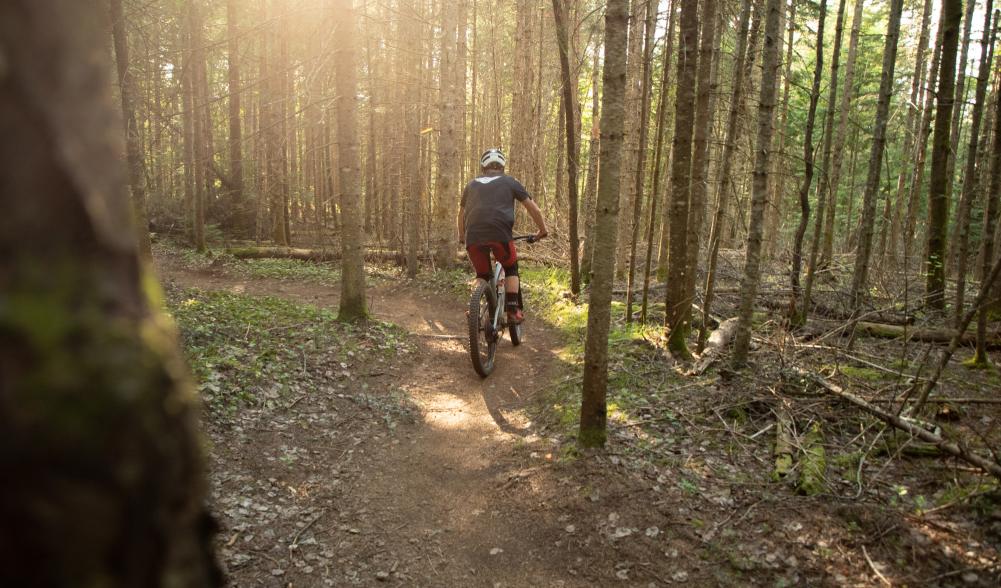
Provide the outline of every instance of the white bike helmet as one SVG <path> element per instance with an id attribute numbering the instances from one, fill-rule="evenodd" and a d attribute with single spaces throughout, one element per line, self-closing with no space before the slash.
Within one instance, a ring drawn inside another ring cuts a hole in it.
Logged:
<path id="1" fill-rule="evenodd" d="M 502 167 L 506 167 L 506 159 L 503 153 L 500 149 L 493 148 L 484 152 L 480 160 L 480 164 L 482 168 L 485 168 L 491 164 L 497 163 Z"/>

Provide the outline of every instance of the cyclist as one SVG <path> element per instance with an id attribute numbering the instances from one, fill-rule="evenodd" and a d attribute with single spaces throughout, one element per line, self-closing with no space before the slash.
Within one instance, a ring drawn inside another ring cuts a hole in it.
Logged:
<path id="1" fill-rule="evenodd" d="M 513 229 L 515 218 L 515 201 L 522 202 L 538 228 L 535 239 L 543 239 L 548 233 L 545 221 L 539 208 L 523 185 L 511 176 L 505 175 L 506 156 L 498 149 L 494 148 L 484 152 L 480 159 L 481 175 L 470 182 L 463 191 L 457 221 L 459 242 L 466 246 L 468 257 L 479 279 L 489 281 L 492 276 L 490 253 L 503 266 L 506 274 L 505 289 L 507 294 L 506 311 L 509 324 L 521 324 L 523 317 L 520 300 L 517 254 L 513 238 Z"/>

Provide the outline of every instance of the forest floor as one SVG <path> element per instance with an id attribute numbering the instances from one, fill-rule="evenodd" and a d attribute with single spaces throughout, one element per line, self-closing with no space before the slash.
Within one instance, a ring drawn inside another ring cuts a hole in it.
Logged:
<path id="1" fill-rule="evenodd" d="M 609 447 L 603 451 L 580 454 L 572 439 L 578 405 L 582 312 L 563 297 L 554 272 L 525 271 L 530 296 L 526 343 L 518 349 L 503 341 L 495 373 L 483 381 L 473 371 L 465 348 L 465 276 L 441 271 L 420 284 L 401 279 L 393 268 L 369 268 L 371 322 L 360 327 L 337 323 L 338 272 L 335 266 L 276 260 L 241 262 L 225 256 L 203 257 L 160 244 L 155 260 L 205 403 L 204 425 L 210 441 L 211 501 L 222 528 L 217 545 L 232 585 L 285 587 L 395 584 L 430 586 L 903 585 L 996 586 L 1000 580 L 1001 511 L 996 482 L 942 457 L 906 457 L 907 442 L 900 442 L 881 458 L 878 450 L 891 434 L 858 414 L 824 429 L 823 491 L 807 497 L 772 475 L 775 407 L 787 402 L 801 430 L 811 429 L 834 410 L 851 411 L 828 398 L 778 399 L 768 368 L 737 377 L 713 370 L 700 377 L 685 376 L 661 351 L 656 329 L 613 329 Z M 857 377 L 859 385 L 878 388 L 880 374 L 835 366 L 836 377 Z M 987 423 L 998 411 L 988 406 L 963 417 Z M 989 391 L 998 376 L 985 372 L 974 388 Z"/>

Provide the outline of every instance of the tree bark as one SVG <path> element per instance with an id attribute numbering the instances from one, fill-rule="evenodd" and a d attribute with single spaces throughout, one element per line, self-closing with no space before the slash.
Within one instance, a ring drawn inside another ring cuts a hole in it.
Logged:
<path id="1" fill-rule="evenodd" d="M 906 121 L 904 127 L 906 133 L 903 147 L 901 151 L 906 164 L 900 166 L 897 182 L 894 211 L 890 225 L 888 249 L 890 260 L 895 263 L 898 252 L 898 244 L 902 237 L 901 233 L 904 220 L 902 216 L 907 206 L 905 194 L 909 173 L 914 171 L 909 159 L 916 147 L 920 130 L 920 121 L 923 113 L 920 106 L 926 71 L 925 66 L 932 12 L 932 0 L 924 0 L 919 38 L 912 81 Z"/>
<path id="2" fill-rule="evenodd" d="M 186 373 L 174 329 L 161 310 L 154 279 L 138 256 L 125 172 L 120 163 L 122 129 L 115 114 L 110 89 L 105 13 L 90 3 L 49 0 L 10 0 L 0 3 L 0 44 L 4 53 L 0 100 L 0 197 L 5 211 L 0 226 L 0 276 L 0 429 L 3 439 L 0 466 L 6 477 L 0 488 L 0 586 L 218 586 L 223 583 L 212 552 L 212 522 L 206 508 L 205 461 L 197 421 L 200 405 Z"/>
<path id="3" fill-rule="evenodd" d="M 969 253 L 969 220 L 972 204 L 980 188 L 979 176 L 977 168 L 981 161 L 979 152 L 981 128 L 992 59 L 996 33 L 992 28 L 993 10 L 993 0 L 986 0 L 984 33 L 973 108 L 963 185 L 957 220 L 957 278 L 954 322 L 958 325 L 965 311 L 965 295 Z M 982 165 L 987 166 L 987 156 Z"/>
<path id="4" fill-rule="evenodd" d="M 927 274 L 926 294 L 928 306 L 934 310 L 945 311 L 945 266 L 951 180 L 948 174 L 951 142 L 951 123 L 954 100 L 956 63 L 960 23 L 963 11 L 962 0 L 943 0 L 940 22 L 942 29 L 942 52 L 936 106 L 936 111 L 929 193 L 928 253 L 926 262 Z"/>
<path id="5" fill-rule="evenodd" d="M 981 269 L 980 273 L 983 301 L 978 301 L 977 338 L 974 365 L 984 366 L 989 363 L 986 341 L 988 316 L 992 307 L 988 302 L 984 293 L 991 291 L 991 261 L 995 254 L 995 241 L 997 234 L 997 227 L 1001 213 L 1001 92 L 995 95 L 994 129 L 990 161 L 991 168 L 984 221 L 984 232 L 981 248 Z M 995 279 L 997 271 L 995 267 Z"/>
<path id="6" fill-rule="evenodd" d="M 828 267 L 833 257 L 833 239 L 837 205 L 837 197 L 847 134 L 849 111 L 854 93 L 854 77 L 858 51 L 858 45 L 863 17 L 864 2 L 857 0 L 855 4 L 845 69 L 844 86 L 841 96 L 837 129 L 833 147 L 828 184 L 829 193 L 827 215 L 823 232 L 823 244 L 821 255 L 820 267 Z M 845 243 L 849 241 L 850 227 L 845 236 Z M 849 199 L 853 198 L 854 190 L 849 190 Z M 851 200 L 849 200 L 849 218 L 851 214 Z M 855 152 L 853 148 L 852 153 L 854 163 Z M 854 178 L 854 174 L 849 173 L 850 177 Z M 849 220 L 848 227 L 852 226 Z"/>
<path id="7" fill-rule="evenodd" d="M 817 206 L 814 225 L 814 231 L 811 241 L 810 256 L 807 271 L 801 310 L 804 319 L 809 315 L 814 283 L 818 269 L 818 263 L 824 226 L 827 216 L 827 209 L 831 201 L 837 198 L 837 188 L 830 184 L 830 163 L 832 155 L 835 105 L 838 97 L 838 77 L 840 65 L 840 57 L 844 26 L 845 0 L 840 0 L 837 13 L 828 98 L 826 107 L 820 176 L 817 187 Z"/>
<path id="8" fill-rule="evenodd" d="M 745 366 L 750 345 L 753 307 L 760 278 L 760 257 L 765 207 L 767 203 L 770 150 L 774 125 L 773 116 L 776 99 L 777 75 L 780 67 L 779 50 L 782 32 L 780 25 L 783 0 L 768 0 L 766 10 L 765 36 L 762 63 L 763 67 L 759 99 L 758 124 L 755 154 L 755 165 L 752 192 L 751 215 L 747 242 L 746 259 L 742 284 L 742 295 L 739 307 L 738 324 L 734 342 L 733 363 L 737 368 Z"/>
<path id="9" fill-rule="evenodd" d="M 601 131 L 601 160 L 602 170 L 599 181 L 595 229 L 595 243 L 601 251 L 614 252 L 617 238 L 617 217 L 619 210 L 620 162 L 623 130 L 626 75 L 627 0 L 608 0 L 605 18 L 605 61 L 603 73 L 603 87 Z M 610 321 L 614 263 L 612 255 L 598 255 L 593 258 L 593 277 L 591 282 L 584 365 L 579 444 L 586 447 L 604 446 L 606 438 L 607 407 L 606 398 L 608 374 L 608 333 Z"/>
<path id="10" fill-rule="evenodd" d="M 671 86 L 671 66 L 674 49 L 674 37 L 676 2 L 672 0 L 668 7 L 668 16 L 660 92 L 658 103 L 658 116 L 655 143 L 654 170 L 650 214 L 647 237 L 647 248 L 645 260 L 643 293 L 641 305 L 641 323 L 647 323 L 647 316 L 653 252 L 655 248 L 655 238 L 658 216 L 657 205 L 660 197 L 662 180 L 666 166 L 662 165 L 665 133 L 668 125 L 669 95 L 668 90 Z M 664 225 L 669 221 L 663 219 Z"/>
<path id="11" fill-rule="evenodd" d="M 233 221 L 233 228 L 240 233 L 246 232 L 249 225 L 251 211 L 245 201 L 242 145 L 243 141 L 242 124 L 242 98 L 240 66 L 239 21 L 239 12 L 237 0 L 227 0 L 227 54 L 228 68 L 227 73 L 229 97 L 229 175 L 232 183 L 230 204 Z"/>
<path id="12" fill-rule="evenodd" d="M 713 123 L 715 115 L 716 71 L 714 67 L 714 57 L 717 53 L 716 29 L 717 25 L 717 7 L 716 0 L 703 0 L 701 16 L 702 24 L 699 64 L 699 77 L 696 102 L 696 122 L 693 153 L 691 190 L 686 251 L 686 262 L 688 266 L 685 286 L 687 299 L 694 302 L 696 280 L 698 272 L 700 246 L 706 212 L 706 197 L 709 181 L 709 168 Z"/>
<path id="13" fill-rule="evenodd" d="M 575 107 L 578 81 L 571 73 L 569 57 L 569 38 L 563 0 L 553 0 L 553 7 L 560 54 L 560 61 L 563 86 L 562 98 L 565 121 L 567 164 L 567 188 L 569 216 L 569 245 L 571 280 L 571 292 L 573 296 L 580 296 L 579 264 L 578 209 L 578 161 L 577 128 Z"/>
<path id="14" fill-rule="evenodd" d="M 670 219 L 670 257 L 666 298 L 666 321 L 669 332 L 668 347 L 671 353 L 686 359 L 690 357 L 686 339 L 688 334 L 691 311 L 691 300 L 687 295 L 687 273 L 690 269 L 687 263 L 687 240 L 691 187 L 692 147 L 695 122 L 695 92 L 697 80 L 698 40 L 698 27 L 697 2 L 685 2 L 681 5 L 675 115 L 675 134 L 673 143 L 672 184 Z"/>
<path id="15" fill-rule="evenodd" d="M 586 284 L 591 282 L 592 263 L 594 247 L 594 232 L 597 188 L 599 170 L 600 116 L 599 51 L 595 48 L 592 65 L 592 107 L 591 112 L 592 122 L 591 135 L 589 144 L 588 169 L 583 199 L 585 221 L 583 251 L 580 271 L 582 282 Z"/>
<path id="16" fill-rule="evenodd" d="M 455 244 L 454 233 L 460 162 L 459 142 L 462 134 L 460 121 L 456 120 L 457 101 L 465 102 L 465 93 L 458 88 L 456 71 L 458 66 L 457 52 L 458 8 L 455 2 L 443 2 L 442 7 L 442 46 L 439 73 L 440 86 L 439 105 L 439 135 L 437 173 L 435 185 L 434 220 L 434 246 L 436 262 L 441 266 L 448 266 L 454 257 Z"/>
<path id="17" fill-rule="evenodd" d="M 804 139 L 804 176 L 799 191 L 799 197 L 801 213 L 800 221 L 795 234 L 791 273 L 792 296 L 790 301 L 789 316 L 791 323 L 795 326 L 801 326 L 805 321 L 808 311 L 809 300 L 801 300 L 801 289 L 800 280 L 803 252 L 803 243 L 810 215 L 809 194 L 814 173 L 814 153 L 813 134 L 823 69 L 823 45 L 827 5 L 827 0 L 821 0 L 817 34 L 815 67 Z"/>
<path id="18" fill-rule="evenodd" d="M 967 63 L 972 33 L 972 21 L 978 0 L 966 0 L 966 6 L 963 18 L 963 29 L 957 76 L 954 107 L 952 112 L 951 131 L 950 135 L 951 141 L 950 148 L 952 156 L 949 158 L 947 175 L 950 183 L 950 196 L 954 186 L 956 169 L 959 158 L 959 147 L 962 131 L 962 121 L 966 105 L 966 99 Z M 948 242 L 948 251 L 945 268 L 946 274 L 950 275 L 955 269 L 958 241 L 955 237 Z M 959 212 L 961 198 L 957 203 L 957 209 L 955 214 L 956 234 L 962 230 L 961 225 L 963 221 Z"/>
<path id="19" fill-rule="evenodd" d="M 335 13 L 335 57 L 337 101 L 337 134 L 341 191 L 342 259 L 341 295 L 339 305 L 339 319 L 349 321 L 364 320 L 367 316 L 364 267 L 364 239 L 359 200 L 360 163 L 357 130 L 357 99 L 356 15 L 352 0 L 335 0 L 333 6 Z"/>
<path id="20" fill-rule="evenodd" d="M 733 87 L 725 134 L 724 145 L 719 172 L 713 218 L 710 229 L 708 266 L 703 301 L 703 319 L 699 335 L 698 350 L 701 354 L 705 346 L 708 334 L 707 320 L 715 297 L 715 281 L 720 243 L 720 233 L 727 202 L 735 187 L 732 178 L 732 169 L 738 129 L 740 106 L 743 100 L 744 86 L 744 68 L 747 52 L 751 0 L 743 0 L 733 72 Z"/>
<path id="21" fill-rule="evenodd" d="M 638 130 L 635 151 L 635 167 L 634 184 L 632 189 L 633 199 L 633 215 L 631 225 L 631 240 L 629 254 L 626 305 L 626 323 L 632 323 L 635 293 L 636 265 L 636 252 L 641 233 L 643 204 L 645 189 L 649 114 L 652 90 L 652 59 L 656 21 L 657 4 L 651 2 L 646 2 L 645 37 L 642 56 L 642 83 L 640 91 L 640 108 L 638 120 Z"/>
<path id="22" fill-rule="evenodd" d="M 867 179 L 863 199 L 859 238 L 859 242 L 852 279 L 852 307 L 857 313 L 864 298 L 868 277 L 876 212 L 876 200 L 878 195 L 886 137 L 886 131 L 889 109 L 893 90 L 894 74 L 903 0 L 891 0 L 890 15 L 884 48 L 881 79 Z"/>
<path id="23" fill-rule="evenodd" d="M 146 187 L 142 148 L 140 144 L 134 103 L 136 92 L 130 67 L 126 24 L 121 0 L 109 0 L 110 14 L 122 113 L 125 131 L 126 154 L 131 200 L 135 221 L 134 225 L 141 255 L 147 259 L 151 258 L 151 247 L 146 206 Z"/>

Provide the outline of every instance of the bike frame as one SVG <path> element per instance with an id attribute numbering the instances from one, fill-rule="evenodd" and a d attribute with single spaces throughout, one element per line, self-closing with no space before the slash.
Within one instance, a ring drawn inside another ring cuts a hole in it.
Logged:
<path id="1" fill-rule="evenodd" d="M 505 273 L 503 267 L 499 262 L 495 262 L 493 276 L 490 285 L 493 290 L 497 293 L 497 306 L 495 310 L 492 325 L 493 331 L 496 335 L 500 329 L 502 313 L 504 312 L 506 300 L 506 291 L 498 286 L 505 277 Z"/>

